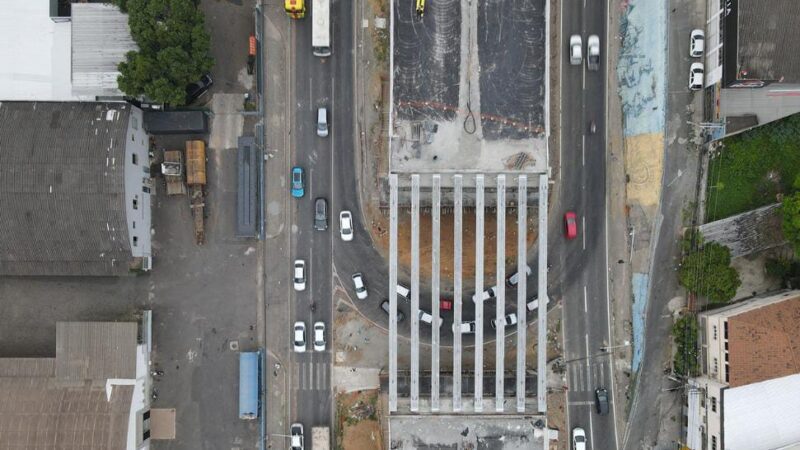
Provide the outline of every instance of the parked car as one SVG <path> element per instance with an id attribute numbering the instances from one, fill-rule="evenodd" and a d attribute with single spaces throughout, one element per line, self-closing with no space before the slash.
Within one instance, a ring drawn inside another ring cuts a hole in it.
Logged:
<path id="1" fill-rule="evenodd" d="M 498 287 L 494 286 L 487 289 L 481 294 L 480 299 L 482 301 L 486 301 L 492 299 L 496 297 L 497 289 L 497 288 Z M 472 297 L 473 302 L 477 302 L 478 300 L 479 294 L 475 293 Z"/>
<path id="2" fill-rule="evenodd" d="M 528 311 L 535 311 L 537 308 L 538 310 L 539 302 L 538 300 L 535 296 L 532 300 L 528 301 L 527 305 L 526 306 Z M 547 298 L 545 304 L 549 303 L 549 298 Z"/>
<path id="3" fill-rule="evenodd" d="M 445 311 L 451 311 L 453 307 L 453 303 L 452 300 L 441 298 L 440 301 L 440 310 Z"/>
<path id="4" fill-rule="evenodd" d="M 516 313 L 510 313 L 505 316 L 503 320 L 506 327 L 516 325 L 518 321 Z M 491 321 L 491 325 L 493 329 L 496 329 L 497 325 L 497 319 L 492 319 Z"/>
<path id="5" fill-rule="evenodd" d="M 295 352 L 302 353 L 306 351 L 306 339 L 305 332 L 306 330 L 304 322 L 297 321 L 294 325 L 293 346 Z"/>
<path id="6" fill-rule="evenodd" d="M 591 71 L 596 71 L 599 69 L 600 59 L 600 43 L 598 35 L 590 35 L 587 41 L 587 69 Z"/>
<path id="7" fill-rule="evenodd" d="M 420 310 L 419 308 L 418 313 L 419 320 L 427 324 L 432 326 L 433 320 L 433 315 L 428 312 L 421 309 Z M 439 320 L 439 327 L 441 327 L 442 323 L 441 317 Z"/>
<path id="8" fill-rule="evenodd" d="M 398 283 L 396 286 L 397 294 L 399 296 L 408 301 L 410 300 L 410 289 L 403 285 Z"/>
<path id="9" fill-rule="evenodd" d="M 580 35 L 572 35 L 569 42 L 570 44 L 570 65 L 580 65 L 582 62 L 582 39 Z"/>
<path id="10" fill-rule="evenodd" d="M 390 314 L 390 305 L 388 300 L 384 300 L 380 305 L 382 310 L 388 315 Z M 398 309 L 397 312 L 397 321 L 398 323 L 403 321 L 405 317 L 403 312 L 402 311 Z"/>
<path id="11" fill-rule="evenodd" d="M 703 88 L 704 80 L 704 64 L 695 62 L 691 64 L 690 68 L 689 83 L 689 90 L 699 90 Z"/>
<path id="12" fill-rule="evenodd" d="M 294 289 L 297 291 L 304 291 L 306 288 L 305 260 L 294 260 L 294 270 L 293 279 Z"/>
<path id="13" fill-rule="evenodd" d="M 572 436 L 572 446 L 573 450 L 586 450 L 586 437 L 585 432 L 581 427 L 577 427 L 573 429 Z"/>
<path id="14" fill-rule="evenodd" d="M 518 284 L 519 280 L 519 274 L 518 272 L 514 272 L 511 276 L 507 277 L 506 281 L 506 285 L 510 288 L 514 287 Z M 530 267 L 526 265 L 526 277 L 531 275 L 532 271 Z"/>
<path id="15" fill-rule="evenodd" d="M 343 241 L 352 241 L 354 232 L 353 231 L 353 226 L 352 215 L 350 211 L 341 211 L 339 216 L 339 220 L 340 236 Z"/>
<path id="16" fill-rule="evenodd" d="M 366 287 L 363 280 L 363 276 L 360 272 L 352 275 L 352 279 L 354 284 L 354 288 L 356 293 L 357 298 L 362 300 L 367 298 L 368 295 Z"/>
<path id="17" fill-rule="evenodd" d="M 314 226 L 315 230 L 320 231 L 326 231 L 328 226 L 327 221 L 327 203 L 326 199 L 322 198 L 317 198 L 315 201 L 315 207 Z"/>
<path id="18" fill-rule="evenodd" d="M 691 31 L 690 38 L 690 57 L 698 58 L 702 56 L 704 51 L 704 31 L 700 29 L 696 29 Z"/>
<path id="19" fill-rule="evenodd" d="M 210 73 L 207 73 L 201 77 L 199 81 L 189 84 L 186 88 L 186 103 L 187 105 L 192 103 L 207 93 L 208 91 L 214 83 Z"/>
<path id="20" fill-rule="evenodd" d="M 291 425 L 290 432 L 290 444 L 292 450 L 304 450 L 304 435 L 303 424 L 296 423 Z"/>
<path id="21" fill-rule="evenodd" d="M 470 334 L 474 333 L 476 329 L 476 324 L 472 321 L 461 322 L 460 332 L 463 334 Z M 456 333 L 456 329 L 455 322 L 452 326 L 453 333 L 455 334 Z"/>
<path id="22" fill-rule="evenodd" d="M 577 222 L 577 217 L 575 213 L 571 211 L 567 211 L 564 216 L 565 224 L 565 234 L 567 239 L 572 239 L 576 238 L 578 233 Z"/>
<path id="23" fill-rule="evenodd" d="M 319 107 L 317 115 L 317 135 L 321 137 L 327 137 L 329 132 L 328 129 L 327 108 L 323 107 Z"/>
<path id="24" fill-rule="evenodd" d="M 603 388 L 599 388 L 595 390 L 595 401 L 597 413 L 600 415 L 607 415 L 609 411 L 609 398 L 607 389 Z"/>
<path id="25" fill-rule="evenodd" d="M 325 334 L 325 326 L 324 322 L 319 321 L 314 324 L 314 336 L 313 345 L 315 351 L 325 351 L 326 347 Z"/>
<path id="26" fill-rule="evenodd" d="M 291 195 L 295 198 L 302 198 L 304 195 L 304 171 L 302 167 L 292 167 L 291 190 Z"/>

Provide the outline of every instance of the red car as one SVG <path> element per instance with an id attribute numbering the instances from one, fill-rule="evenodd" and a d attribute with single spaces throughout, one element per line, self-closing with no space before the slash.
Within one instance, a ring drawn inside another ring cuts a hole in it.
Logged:
<path id="1" fill-rule="evenodd" d="M 565 233 L 567 239 L 573 239 L 577 237 L 578 230 L 577 229 L 577 215 L 573 212 L 569 211 L 564 214 L 565 226 Z"/>
<path id="2" fill-rule="evenodd" d="M 440 309 L 443 311 L 451 311 L 453 307 L 453 304 L 451 300 L 448 300 L 443 298 L 441 299 L 440 300 Z"/>

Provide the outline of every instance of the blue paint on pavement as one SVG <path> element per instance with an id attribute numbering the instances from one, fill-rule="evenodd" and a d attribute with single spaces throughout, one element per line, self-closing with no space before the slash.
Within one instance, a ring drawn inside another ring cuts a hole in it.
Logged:
<path id="1" fill-rule="evenodd" d="M 633 343 L 632 370 L 636 374 L 641 363 L 642 354 L 644 339 L 646 305 L 648 300 L 648 295 L 649 275 L 644 273 L 634 273 L 632 277 L 633 303 L 632 309 Z"/>
<path id="2" fill-rule="evenodd" d="M 667 9 L 669 2 L 648 0 L 629 0 L 621 21 L 620 30 L 622 42 L 617 70 L 619 89 L 624 119 L 624 133 L 626 137 L 649 133 L 663 132 L 665 124 L 666 90 L 666 43 Z"/>

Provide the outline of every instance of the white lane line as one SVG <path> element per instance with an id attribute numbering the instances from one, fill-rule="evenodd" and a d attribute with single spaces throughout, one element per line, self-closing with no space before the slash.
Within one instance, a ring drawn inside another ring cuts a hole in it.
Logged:
<path id="1" fill-rule="evenodd" d="M 583 250 L 587 249 L 586 248 L 586 235 L 585 216 L 582 216 L 582 230 L 583 228 L 582 238 Z"/>
<path id="2" fill-rule="evenodd" d="M 582 136 L 581 152 L 582 150 L 582 166 L 585 166 L 585 139 L 586 137 L 584 133 Z"/>
<path id="3" fill-rule="evenodd" d="M 587 313 L 588 313 L 588 302 L 587 300 L 588 296 L 587 292 L 587 288 L 584 284 L 583 291 L 584 289 L 584 312 Z"/>

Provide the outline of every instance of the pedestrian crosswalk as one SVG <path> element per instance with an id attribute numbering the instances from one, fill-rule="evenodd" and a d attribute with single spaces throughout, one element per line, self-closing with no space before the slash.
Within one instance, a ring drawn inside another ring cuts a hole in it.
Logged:
<path id="1" fill-rule="evenodd" d="M 608 358 L 602 358 L 602 359 L 590 361 L 576 361 L 568 365 L 567 371 L 568 373 L 568 390 L 575 392 L 591 392 L 600 387 L 607 387 L 607 382 L 609 382 L 610 367 Z"/>
<path id="2" fill-rule="evenodd" d="M 295 390 L 317 390 L 324 391 L 329 389 L 330 383 L 330 364 L 326 362 L 297 362 L 294 366 L 294 381 L 293 385 Z"/>

